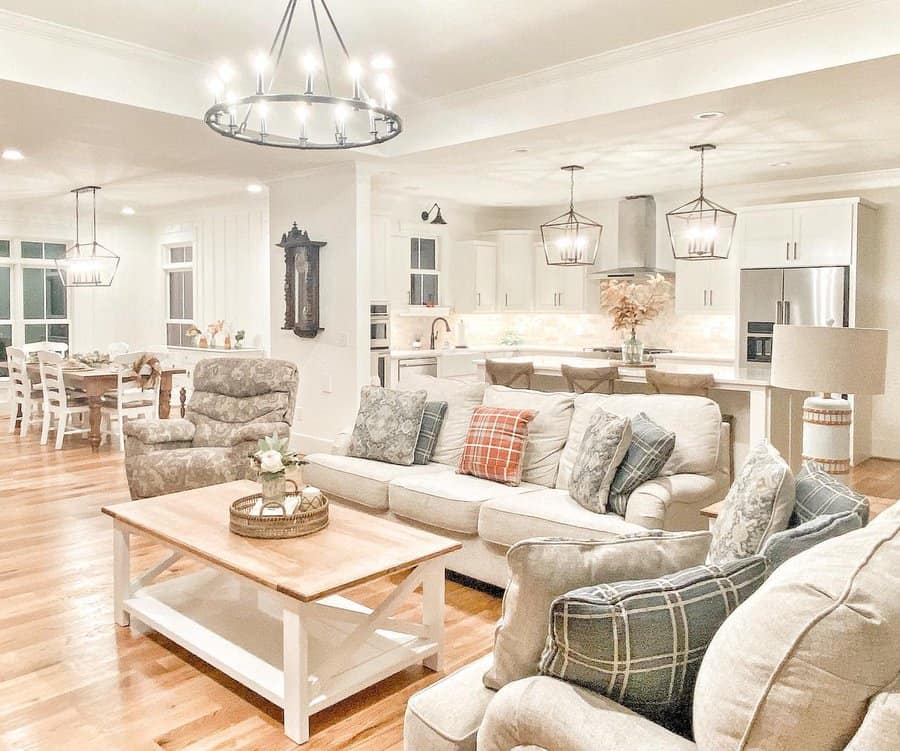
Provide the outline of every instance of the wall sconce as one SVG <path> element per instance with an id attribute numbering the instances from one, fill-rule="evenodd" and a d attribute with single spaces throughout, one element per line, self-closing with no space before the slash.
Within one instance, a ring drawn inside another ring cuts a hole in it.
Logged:
<path id="1" fill-rule="evenodd" d="M 430 221 L 431 224 L 446 225 L 447 223 L 442 216 L 441 209 L 437 203 L 434 203 L 430 209 L 421 213 L 421 217 L 423 221 L 428 221 L 433 210 L 437 208 L 435 218 Z"/>

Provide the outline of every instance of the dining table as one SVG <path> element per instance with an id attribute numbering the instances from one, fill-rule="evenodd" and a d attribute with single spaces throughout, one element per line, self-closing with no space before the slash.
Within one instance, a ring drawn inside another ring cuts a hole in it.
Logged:
<path id="1" fill-rule="evenodd" d="M 89 441 L 93 451 L 98 451 L 101 441 L 101 402 L 104 394 L 117 388 L 120 371 L 107 365 L 97 367 L 83 366 L 63 367 L 63 376 L 66 387 L 83 391 L 87 395 L 89 410 Z M 161 419 L 169 419 L 171 412 L 171 396 L 174 376 L 186 374 L 186 369 L 174 367 L 162 367 L 160 373 L 160 386 L 158 414 Z M 41 381 L 39 362 L 27 362 L 26 367 L 29 378 L 34 385 Z M 180 416 L 185 416 L 186 390 L 183 386 L 179 392 Z M 22 415 L 21 406 L 19 406 L 16 423 L 18 425 Z M 125 380 L 137 380 L 136 375 Z"/>

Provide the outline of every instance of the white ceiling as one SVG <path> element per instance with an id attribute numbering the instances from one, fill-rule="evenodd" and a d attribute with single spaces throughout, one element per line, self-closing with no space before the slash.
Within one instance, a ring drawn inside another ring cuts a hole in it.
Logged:
<path id="1" fill-rule="evenodd" d="M 380 0 L 376 2 L 329 0 L 328 4 L 351 53 L 365 59 L 376 53 L 388 53 L 395 61 L 399 97 L 403 102 L 440 96 L 733 17 L 792 3 L 781 0 L 526 0 Z M 284 0 L 84 0 L 1 0 L 0 8 L 195 60 L 216 63 L 225 57 L 248 70 L 251 55 L 268 46 L 286 5 Z M 313 37 L 309 0 L 299 0 L 290 45 L 294 51 L 312 47 Z"/>

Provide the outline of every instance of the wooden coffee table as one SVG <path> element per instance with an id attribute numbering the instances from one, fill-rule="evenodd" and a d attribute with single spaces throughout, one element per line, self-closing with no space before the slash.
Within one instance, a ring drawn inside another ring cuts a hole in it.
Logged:
<path id="1" fill-rule="evenodd" d="M 299 744 L 309 740 L 309 716 L 411 665 L 420 663 L 433 670 L 441 670 L 444 602 L 444 556 L 461 548 L 459 542 L 345 507 L 331 505 L 329 526 L 313 535 L 289 540 L 256 540 L 233 535 L 228 528 L 229 506 L 236 498 L 259 491 L 256 482 L 240 481 L 105 507 L 101 510 L 114 519 L 114 600 L 116 624 L 157 631 L 283 709 L 285 734 Z M 339 594 L 352 587 L 396 572 L 409 572 L 373 611 Z M 133 578 L 130 569 L 130 536 L 144 534 L 173 551 L 147 571 Z M 393 616 L 397 610 L 420 584 L 423 589 L 423 615 L 419 623 Z M 204 569 L 155 581 L 183 555 L 202 562 Z"/>

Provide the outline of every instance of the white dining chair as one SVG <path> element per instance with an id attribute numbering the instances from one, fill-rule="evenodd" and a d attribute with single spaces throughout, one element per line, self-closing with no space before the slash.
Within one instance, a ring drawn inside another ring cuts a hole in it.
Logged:
<path id="1" fill-rule="evenodd" d="M 158 378 L 154 387 L 142 389 L 131 366 L 146 353 L 142 352 L 127 352 L 112 358 L 112 365 L 119 368 L 117 375 L 117 386 L 115 391 L 104 394 L 101 406 L 101 431 L 104 436 L 117 436 L 120 450 L 124 451 L 124 420 L 134 418 L 154 418 L 158 413 L 160 384 Z"/>
<path id="2" fill-rule="evenodd" d="M 55 352 L 41 351 L 37 353 L 39 363 L 43 396 L 43 412 L 41 445 L 47 445 L 50 430 L 54 428 L 52 421 L 56 418 L 56 436 L 55 449 L 62 449 L 65 434 L 81 434 L 86 436 L 89 431 L 86 418 L 89 412 L 87 397 L 68 392 L 65 386 L 63 368 L 64 358 Z M 79 418 L 80 427 L 69 426 L 69 417 Z"/>
<path id="3" fill-rule="evenodd" d="M 111 360 L 115 360 L 116 357 L 128 353 L 131 349 L 128 343 L 124 342 L 112 342 L 107 347 L 107 352 Z"/>
<path id="4" fill-rule="evenodd" d="M 59 342 L 41 341 L 43 342 L 32 343 L 23 345 L 21 349 L 29 356 L 37 353 L 41 351 L 55 352 L 65 358 L 69 348 L 67 343 Z"/>
<path id="5" fill-rule="evenodd" d="M 26 363 L 27 355 L 22 349 L 10 346 L 6 348 L 9 376 L 9 398 L 10 416 L 9 433 L 15 432 L 19 409 L 21 410 L 20 436 L 25 437 L 32 422 L 41 419 L 43 396 L 41 386 L 33 384 L 27 370 Z"/>

